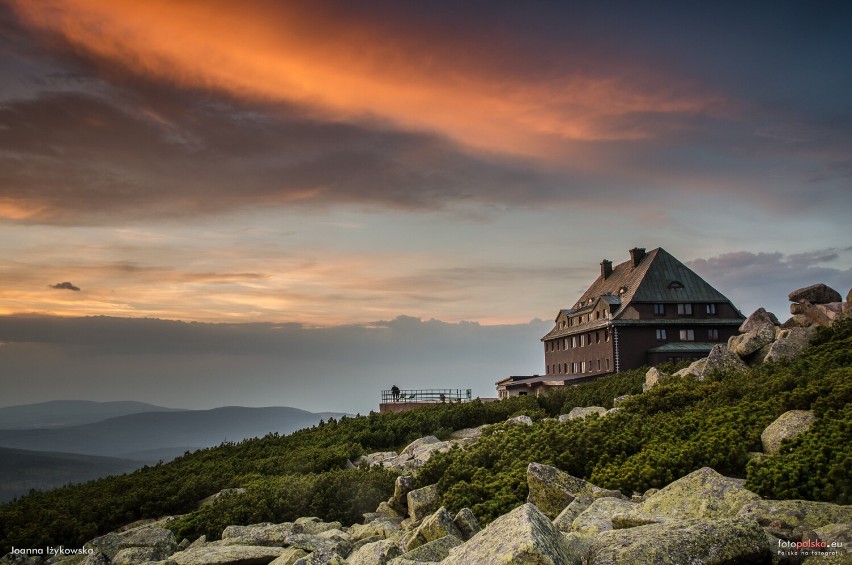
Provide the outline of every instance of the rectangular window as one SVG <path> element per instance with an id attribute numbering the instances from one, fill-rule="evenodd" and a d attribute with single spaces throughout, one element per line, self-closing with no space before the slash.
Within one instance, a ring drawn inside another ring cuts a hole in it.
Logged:
<path id="1" fill-rule="evenodd" d="M 580 338 L 579 343 L 580 341 L 580 347 L 584 347 L 585 345 L 585 334 L 583 334 L 579 336 Z"/>
<path id="2" fill-rule="evenodd" d="M 653 306 L 653 310 L 655 315 L 664 315 L 665 313 L 665 305 L 661 303 L 655 303 Z"/>
<path id="3" fill-rule="evenodd" d="M 666 340 L 667 338 L 667 330 L 665 329 L 657 329 L 656 332 L 656 339 L 659 340 Z"/>
<path id="4" fill-rule="evenodd" d="M 679 331 L 680 335 L 680 341 L 694 341 L 694 329 L 683 329 Z"/>
<path id="5" fill-rule="evenodd" d="M 678 311 L 678 315 L 693 315 L 693 304 L 677 304 Z"/>
<path id="6" fill-rule="evenodd" d="M 576 362 L 572 362 L 571 369 L 572 374 L 575 374 L 577 371 L 577 364 Z"/>
<path id="7" fill-rule="evenodd" d="M 586 372 L 586 362 L 584 361 L 582 362 L 581 363 L 581 368 L 580 372 L 582 373 Z"/>
<path id="8" fill-rule="evenodd" d="M 718 313 L 717 312 L 716 304 L 706 304 L 706 314 L 714 315 Z"/>
<path id="9" fill-rule="evenodd" d="M 609 342 L 610 338 L 610 333 L 608 329 L 606 330 L 604 330 L 605 340 L 607 342 Z"/>
<path id="10" fill-rule="evenodd" d="M 597 370 L 600 371 L 601 369 L 601 361 L 599 358 L 597 361 Z"/>
<path id="11" fill-rule="evenodd" d="M 708 340 L 711 341 L 718 341 L 719 337 L 718 329 L 708 329 Z"/>
<path id="12" fill-rule="evenodd" d="M 566 338 L 564 338 L 563 343 L 563 349 L 566 350 L 568 349 L 568 339 Z"/>
<path id="13" fill-rule="evenodd" d="M 577 345 L 576 340 L 577 339 L 576 336 L 572 336 L 571 339 L 571 348 L 576 348 Z"/>
<path id="14" fill-rule="evenodd" d="M 596 343 L 600 343 L 600 331 L 596 331 L 595 334 L 595 341 Z"/>
<path id="15" fill-rule="evenodd" d="M 605 366 L 607 371 L 610 370 L 610 359 L 608 358 L 606 358 L 605 362 Z"/>

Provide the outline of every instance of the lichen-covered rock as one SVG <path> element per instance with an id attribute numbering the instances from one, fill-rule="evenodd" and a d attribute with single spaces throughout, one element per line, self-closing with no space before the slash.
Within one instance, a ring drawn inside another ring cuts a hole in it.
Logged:
<path id="1" fill-rule="evenodd" d="M 822 304 L 841 301 L 841 295 L 835 290 L 824 284 L 817 284 L 801 288 L 793 291 L 788 295 L 788 299 L 792 302 L 798 302 L 807 301 L 814 304 Z"/>
<path id="2" fill-rule="evenodd" d="M 573 523 L 577 516 L 578 516 L 589 507 L 594 500 L 589 496 L 581 496 L 576 498 L 564 509 L 560 513 L 553 521 L 554 526 L 561 531 L 566 533 L 572 530 Z"/>
<path id="3" fill-rule="evenodd" d="M 825 326 L 831 326 L 833 319 L 821 305 L 817 304 L 813 304 L 807 301 L 803 301 L 799 303 L 791 304 L 790 311 L 793 315 L 806 318 L 810 325 Z"/>
<path id="4" fill-rule="evenodd" d="M 216 546 L 209 545 L 200 547 L 190 548 L 184 551 L 173 554 L 169 559 L 178 565 L 266 565 L 281 555 L 285 550 L 281 547 L 254 546 L 236 545 L 224 545 Z"/>
<path id="5" fill-rule="evenodd" d="M 453 523 L 462 535 L 462 540 L 468 540 L 482 529 L 477 519 L 473 513 L 469 508 L 464 508 L 459 511 L 453 519 Z"/>
<path id="6" fill-rule="evenodd" d="M 753 520 L 741 518 L 725 518 L 714 520 L 694 520 L 677 523 L 653 524 L 626 529 L 606 531 L 598 535 L 592 543 L 588 551 L 593 565 L 677 565 L 690 564 L 713 565 L 727 565 L 735 563 L 769 563 L 770 550 L 766 535 L 760 526 Z"/>
<path id="7" fill-rule="evenodd" d="M 764 452 L 768 454 L 775 454 L 780 450 L 782 442 L 787 439 L 791 439 L 808 430 L 815 420 L 814 412 L 802 410 L 793 410 L 784 413 L 769 425 L 761 434 L 761 440 Z"/>
<path id="8" fill-rule="evenodd" d="M 465 542 L 454 535 L 447 535 L 419 546 L 405 553 L 401 556 L 403 560 L 407 560 L 415 562 L 440 562 L 448 556 L 451 549 Z"/>
<path id="9" fill-rule="evenodd" d="M 467 542 L 452 549 L 449 556 L 442 561 L 443 565 L 468 565 L 478 563 L 514 565 L 572 565 L 580 563 L 580 557 L 569 545 L 561 532 L 555 528 L 549 519 L 533 505 L 528 503 L 498 518 Z"/>
<path id="10" fill-rule="evenodd" d="M 327 523 L 316 517 L 303 517 L 296 520 L 292 527 L 292 533 L 302 533 L 312 535 L 316 535 L 329 530 L 340 529 L 343 525 L 338 521 Z"/>
<path id="11" fill-rule="evenodd" d="M 535 504 L 538 509 L 553 520 L 573 501 L 579 497 L 585 497 L 589 499 L 589 505 L 593 499 L 608 496 L 622 497 L 620 492 L 601 488 L 593 484 L 564 472 L 554 467 L 533 462 L 528 465 L 527 472 L 527 480 L 529 492 L 527 502 Z"/>
<path id="12" fill-rule="evenodd" d="M 289 522 L 279 524 L 263 523 L 244 526 L 240 525 L 232 525 L 225 528 L 222 533 L 222 544 L 235 545 L 242 545 L 279 547 L 285 545 L 287 539 L 294 531 L 294 524 Z"/>
<path id="13" fill-rule="evenodd" d="M 628 512 L 633 509 L 635 503 L 617 498 L 607 497 L 597 499 L 584 511 L 577 516 L 572 524 L 571 530 L 576 532 L 583 533 L 595 534 L 613 529 L 612 520 L 613 515 L 620 512 Z"/>
<path id="14" fill-rule="evenodd" d="M 781 533 L 788 537 L 791 532 L 797 528 L 807 528 L 814 529 L 835 523 L 847 523 L 852 522 L 852 506 L 844 506 L 831 503 L 800 500 L 756 500 L 745 505 L 739 512 L 739 516 L 755 519 L 760 525 Z"/>
<path id="15" fill-rule="evenodd" d="M 739 333 L 744 334 L 772 327 L 774 332 L 774 327 L 781 324 L 775 315 L 761 307 L 754 312 L 743 322 L 739 328 Z"/>
<path id="16" fill-rule="evenodd" d="M 645 381 L 643 385 L 643 392 L 649 390 L 658 384 L 660 379 L 665 374 L 655 367 L 651 367 L 645 374 Z"/>
<path id="17" fill-rule="evenodd" d="M 817 327 L 792 327 L 794 328 L 785 329 L 771 345 L 764 359 L 765 362 L 774 362 L 790 360 L 800 356 L 805 349 L 809 346 L 810 342 L 815 336 L 817 332 Z"/>
<path id="18" fill-rule="evenodd" d="M 408 454 L 413 454 L 416 449 L 423 446 L 435 443 L 439 443 L 441 440 L 431 434 L 430 436 L 423 437 L 413 441 L 404 448 L 400 453 L 401 455 Z"/>
<path id="19" fill-rule="evenodd" d="M 298 548 L 293 547 L 289 547 L 284 549 L 281 555 L 273 560 L 269 565 L 293 565 L 300 559 L 307 556 L 308 552 Z"/>
<path id="20" fill-rule="evenodd" d="M 413 449 L 410 460 L 405 462 L 403 467 L 407 469 L 417 469 L 423 466 L 431 457 L 435 453 L 444 453 L 450 451 L 455 443 L 448 441 L 442 442 L 440 441 L 421 445 Z"/>
<path id="21" fill-rule="evenodd" d="M 345 565 L 346 561 L 342 556 L 332 550 L 324 549 L 318 549 L 299 559 L 292 565 Z"/>
<path id="22" fill-rule="evenodd" d="M 356 524 L 351 526 L 349 534 L 352 540 L 356 541 L 373 536 L 377 536 L 383 539 L 390 537 L 401 529 L 400 525 L 401 519 L 384 518 L 380 518 L 365 524 Z"/>
<path id="23" fill-rule="evenodd" d="M 644 516 L 657 516 L 680 519 L 693 519 L 716 518 L 736 516 L 740 509 L 748 503 L 759 499 L 758 495 L 742 487 L 738 481 L 725 477 L 708 467 L 704 467 L 676 480 L 638 504 L 634 509 L 627 513 L 628 517 L 640 519 Z"/>
<path id="24" fill-rule="evenodd" d="M 510 425 L 524 425 L 531 426 L 533 423 L 532 419 L 528 416 L 524 415 L 520 415 L 506 420 L 506 423 Z"/>
<path id="25" fill-rule="evenodd" d="M 576 407 L 571 410 L 567 415 L 567 420 L 582 419 L 592 414 L 604 415 L 607 411 L 607 409 L 602 407 L 594 406 L 589 407 Z"/>
<path id="26" fill-rule="evenodd" d="M 286 540 L 285 545 L 296 547 L 312 553 L 320 551 L 333 552 L 344 557 L 351 552 L 352 545 L 350 541 L 345 539 L 329 539 L 318 536 L 320 535 L 300 534 L 291 534 Z"/>
<path id="27" fill-rule="evenodd" d="M 165 555 L 153 547 L 129 547 L 120 550 L 112 560 L 112 565 L 136 565 L 147 562 L 164 560 L 169 555 Z"/>
<path id="28" fill-rule="evenodd" d="M 111 561 L 122 549 L 138 547 L 147 547 L 156 549 L 156 555 L 161 555 L 162 560 L 177 549 L 177 542 L 173 534 L 170 530 L 160 527 L 148 525 L 144 525 L 123 531 L 109 533 L 87 542 L 83 547 L 105 554 Z"/>
<path id="29" fill-rule="evenodd" d="M 384 565 L 394 558 L 402 554 L 402 550 L 394 540 L 385 540 L 368 544 L 363 546 L 352 554 L 348 559 L 347 563 L 350 565 Z"/>
<path id="30" fill-rule="evenodd" d="M 775 330 L 774 326 L 762 326 L 755 329 L 742 335 L 734 350 L 737 355 L 743 358 L 747 357 L 773 342 L 775 338 Z"/>
<path id="31" fill-rule="evenodd" d="M 392 497 L 388 502 L 389 506 L 402 514 L 407 514 L 407 495 L 414 487 L 414 480 L 413 476 L 408 475 L 398 476 L 395 482 L 394 493 Z"/>
<path id="32" fill-rule="evenodd" d="M 672 376 L 681 377 L 692 376 L 701 379 L 703 378 L 704 370 L 707 364 L 707 358 L 703 358 L 692 362 L 689 366 L 675 372 Z"/>
<path id="33" fill-rule="evenodd" d="M 702 380 L 717 373 L 740 372 L 748 369 L 748 365 L 733 351 L 729 350 L 726 344 L 715 344 L 707 356 L 703 367 L 699 368 L 698 380 Z"/>
<path id="34" fill-rule="evenodd" d="M 425 518 L 419 526 L 405 538 L 404 549 L 408 552 L 420 546 L 449 535 L 462 539 L 462 534 L 453 522 L 453 518 L 449 513 L 445 507 L 442 507 L 433 514 Z"/>
<path id="35" fill-rule="evenodd" d="M 411 521 L 417 522 L 425 518 L 433 513 L 439 508 L 440 500 L 437 489 L 437 485 L 429 485 L 422 488 L 410 491 L 407 495 L 407 507 Z"/>

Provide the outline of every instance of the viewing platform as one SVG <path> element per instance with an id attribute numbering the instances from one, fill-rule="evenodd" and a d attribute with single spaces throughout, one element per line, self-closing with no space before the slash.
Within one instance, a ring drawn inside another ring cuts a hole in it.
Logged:
<path id="1" fill-rule="evenodd" d="M 438 403 L 456 403 L 467 402 L 472 399 L 471 389 L 401 389 L 397 392 L 391 389 L 381 391 L 380 413 L 405 411 Z"/>

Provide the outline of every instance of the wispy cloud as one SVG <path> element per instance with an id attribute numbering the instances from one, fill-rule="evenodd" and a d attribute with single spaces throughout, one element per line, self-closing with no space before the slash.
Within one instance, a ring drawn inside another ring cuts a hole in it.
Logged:
<path id="1" fill-rule="evenodd" d="M 80 291 L 81 289 L 70 282 L 64 282 L 59 283 L 51 285 L 50 284 L 50 288 L 61 290 Z"/>

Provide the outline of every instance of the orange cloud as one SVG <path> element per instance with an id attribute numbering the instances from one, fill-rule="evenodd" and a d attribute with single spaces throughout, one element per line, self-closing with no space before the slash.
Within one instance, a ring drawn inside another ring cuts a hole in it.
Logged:
<path id="1" fill-rule="evenodd" d="M 636 113 L 704 113 L 719 105 L 719 100 L 669 76 L 648 81 L 649 70 L 601 75 L 578 71 L 547 77 L 500 71 L 485 49 L 466 45 L 458 38 L 422 37 L 413 29 L 394 29 L 389 26 L 304 3 L 274 3 L 270 4 L 115 0 L 49 0 L 42 2 L 18 2 L 15 7 L 24 22 L 35 29 L 58 34 L 74 48 L 104 63 L 104 68 L 123 70 L 190 87 L 216 89 L 234 96 L 298 103 L 329 119 L 378 117 L 412 128 L 435 130 L 459 142 L 481 148 L 535 156 L 550 154 L 552 146 L 568 140 L 632 140 L 653 137 L 652 125 L 619 127 L 619 116 Z M 595 69 L 593 60 L 586 67 Z"/>

